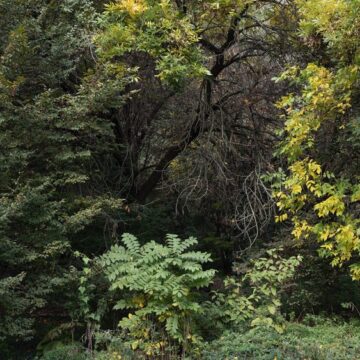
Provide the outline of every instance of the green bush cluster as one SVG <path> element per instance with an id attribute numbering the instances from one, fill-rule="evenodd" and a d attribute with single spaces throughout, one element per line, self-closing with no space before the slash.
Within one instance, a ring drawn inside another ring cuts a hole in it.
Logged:
<path id="1" fill-rule="evenodd" d="M 359 359 L 360 353 L 360 340 L 359 323 L 347 323 L 328 320 L 325 320 L 312 326 L 302 323 L 288 323 L 285 331 L 282 335 L 270 328 L 258 327 L 246 332 L 228 332 L 220 338 L 205 346 L 202 355 L 202 360 L 242 360 L 246 359 L 263 360 L 305 360 L 354 360 Z"/>
<path id="2" fill-rule="evenodd" d="M 56 347 L 53 349 L 46 352 L 41 358 L 41 360 L 84 360 L 88 359 L 88 355 L 81 346 L 73 344 L 69 345 L 65 345 Z"/>
<path id="3" fill-rule="evenodd" d="M 287 323 L 285 332 L 281 334 L 268 327 L 257 327 L 247 331 L 240 329 L 227 332 L 217 339 L 211 342 L 202 344 L 201 353 L 188 354 L 187 359 L 218 360 L 326 360 L 359 360 L 360 348 L 360 341 L 359 322 L 354 321 L 350 323 L 337 319 L 327 319 L 317 316 L 307 316 L 302 323 Z M 139 353 L 128 348 L 119 336 L 112 336 L 107 350 L 97 351 L 91 354 L 75 345 L 68 345 L 49 350 L 40 360 L 85 360 L 89 359 L 100 360 L 124 359 L 129 360 L 136 360 L 145 359 Z M 174 355 L 168 359 L 175 359 L 179 357 Z M 149 357 L 155 360 L 156 357 Z"/>

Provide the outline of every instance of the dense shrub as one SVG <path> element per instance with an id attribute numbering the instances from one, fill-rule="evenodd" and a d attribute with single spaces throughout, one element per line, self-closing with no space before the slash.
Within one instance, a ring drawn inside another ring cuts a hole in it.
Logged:
<path id="1" fill-rule="evenodd" d="M 192 251 L 191 248 L 197 244 L 197 240 L 192 237 L 182 241 L 177 235 L 166 235 L 165 245 L 151 241 L 142 246 L 137 238 L 125 232 L 122 237 L 123 246 L 117 245 L 112 246 L 110 250 L 94 261 L 94 269 L 84 267 L 84 276 L 80 279 L 79 298 L 85 320 L 91 332 L 98 328 L 102 312 L 100 307 L 92 314 L 89 303 L 91 295 L 90 286 L 88 282 L 89 274 L 95 273 L 99 277 L 95 264 L 99 265 L 109 284 L 109 293 L 115 302 L 114 311 L 122 311 L 126 314 L 119 323 L 119 328 L 128 335 L 124 340 L 133 351 L 137 349 L 145 356 L 182 352 L 184 354 L 190 351 L 190 347 L 200 342 L 200 336 L 197 332 L 196 316 L 204 312 L 199 301 L 199 289 L 209 286 L 215 274 L 215 269 L 203 269 L 203 265 L 211 262 L 210 255 L 199 251 Z M 87 336 L 88 346 L 92 348 L 92 336 Z M 84 257 L 85 264 L 90 260 Z"/>
<path id="2" fill-rule="evenodd" d="M 216 360 L 322 360 L 358 360 L 360 353 L 360 322 L 346 323 L 339 320 L 333 320 L 312 316 L 308 316 L 303 323 L 288 323 L 285 333 L 281 334 L 271 328 L 257 327 L 245 332 L 239 331 L 227 332 L 221 338 L 209 343 L 203 344 L 202 354 L 193 353 L 187 354 L 187 359 Z M 90 357 L 96 360 L 123 359 L 134 360 L 144 358 L 137 353 L 125 348 L 123 343 L 112 341 L 107 351 L 96 352 Z M 46 353 L 42 360 L 58 360 L 62 359 L 77 360 L 83 360 L 87 359 L 85 352 L 80 353 L 77 347 L 65 346 Z M 179 355 L 174 354 L 168 359 L 180 359 Z M 156 356 L 149 359 L 159 359 Z"/>
<path id="3" fill-rule="evenodd" d="M 346 323 L 327 320 L 320 321 L 315 317 L 315 326 L 310 326 L 305 323 L 301 324 L 294 323 L 288 324 L 286 332 L 282 335 L 269 328 L 257 327 L 245 333 L 228 333 L 219 339 L 211 343 L 204 348 L 202 359 L 207 360 L 215 360 L 226 359 L 230 360 L 241 359 L 271 360 L 275 359 L 280 360 L 301 360 L 305 359 L 312 360 L 354 360 L 359 358 L 360 354 L 360 324 L 356 323 Z"/>
<path id="4" fill-rule="evenodd" d="M 88 357 L 86 353 L 83 348 L 82 349 L 79 345 L 73 344 L 72 345 L 68 345 L 55 347 L 55 348 L 46 352 L 41 358 L 41 360 L 86 360 Z"/>

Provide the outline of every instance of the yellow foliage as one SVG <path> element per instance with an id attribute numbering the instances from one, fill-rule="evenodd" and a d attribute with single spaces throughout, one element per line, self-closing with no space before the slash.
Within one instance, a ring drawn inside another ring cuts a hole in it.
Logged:
<path id="1" fill-rule="evenodd" d="M 319 236 L 321 240 L 325 241 L 326 240 L 331 236 L 331 230 L 329 226 L 326 226 L 324 230 L 320 232 Z M 324 245 L 323 245 L 324 247 L 326 246 Z"/>
<path id="2" fill-rule="evenodd" d="M 107 10 L 111 12 L 122 12 L 126 13 L 130 16 L 133 17 L 141 14 L 145 12 L 148 8 L 146 1 L 142 0 L 119 0 L 117 1 L 106 5 Z"/>
<path id="3" fill-rule="evenodd" d="M 350 271 L 351 275 L 354 280 L 360 280 L 360 264 L 354 264 L 350 266 Z"/>
<path id="4" fill-rule="evenodd" d="M 314 206 L 314 210 L 316 210 L 319 217 L 323 217 L 328 215 L 331 214 L 335 214 L 339 216 L 343 214 L 345 209 L 345 205 L 341 198 L 336 195 L 332 195 L 334 196 L 331 196 L 325 200 L 319 203 Z"/>
<path id="5" fill-rule="evenodd" d="M 277 205 L 283 214 L 288 214 L 293 222 L 293 236 L 297 239 L 306 238 L 311 235 L 322 243 L 320 254 L 333 257 L 332 265 L 340 266 L 354 254 L 360 253 L 359 226 L 360 221 L 348 203 L 360 201 L 360 186 L 355 179 L 343 179 L 322 171 L 322 166 L 310 156 L 321 158 L 317 144 L 320 129 L 326 128 L 327 123 L 336 124 L 339 129 L 345 129 L 351 115 L 348 110 L 351 106 L 353 89 L 358 89 L 359 71 L 360 37 L 358 36 L 360 25 L 360 1 L 336 0 L 296 0 L 301 17 L 300 26 L 305 44 L 308 38 L 322 36 L 336 66 L 329 68 L 310 63 L 302 71 L 297 67 L 290 68 L 280 76 L 278 80 L 289 80 L 299 85 L 301 90 L 297 93 L 290 93 L 278 102 L 277 107 L 286 111 L 285 124 L 285 139 L 281 145 L 280 154 L 284 154 L 289 163 L 289 172 L 284 182 L 284 190 L 275 194 Z M 351 273 L 354 279 L 360 279 L 360 264 L 356 264 L 351 267 Z M 277 217 L 275 221 L 280 221 L 283 215 Z"/>
<path id="6" fill-rule="evenodd" d="M 286 220 L 287 218 L 288 220 L 288 214 L 285 213 L 278 216 L 275 216 L 275 222 L 282 222 Z"/>
<path id="7" fill-rule="evenodd" d="M 335 248 L 334 247 L 333 243 L 329 242 L 326 243 L 321 246 L 321 247 L 329 251 L 331 251 Z"/>
<path id="8" fill-rule="evenodd" d="M 311 227 L 306 220 L 299 221 L 299 220 L 295 218 L 294 221 L 294 227 L 292 233 L 296 239 L 298 239 L 299 240 L 303 235 L 306 239 L 309 235 L 309 231 L 311 230 Z"/>
<path id="9" fill-rule="evenodd" d="M 299 184 L 293 184 L 291 188 L 291 191 L 293 195 L 300 194 L 302 191 L 302 186 Z"/>
<path id="10" fill-rule="evenodd" d="M 308 168 L 310 176 L 314 177 L 314 178 L 321 174 L 321 166 L 314 161 L 312 160 L 311 159 L 308 163 Z"/>

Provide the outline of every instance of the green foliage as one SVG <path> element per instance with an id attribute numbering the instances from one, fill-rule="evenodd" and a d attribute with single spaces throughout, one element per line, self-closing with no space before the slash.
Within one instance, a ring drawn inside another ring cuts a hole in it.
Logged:
<path id="1" fill-rule="evenodd" d="M 85 360 L 89 359 L 89 357 L 81 346 L 75 344 L 65 345 L 64 345 L 60 343 L 60 344 L 52 349 L 47 350 L 45 353 L 40 359 L 43 360 L 65 360 L 63 359 L 72 360 Z"/>
<path id="2" fill-rule="evenodd" d="M 215 273 L 215 270 L 203 270 L 202 265 L 211 261 L 208 254 L 187 249 L 197 244 L 197 240 L 191 237 L 185 240 L 181 240 L 175 235 L 166 235 L 166 245 L 161 245 L 153 241 L 141 246 L 138 240 L 131 234 L 123 234 L 122 241 L 125 246 L 114 245 L 110 251 L 101 256 L 100 260 L 110 284 L 110 290 L 114 292 L 116 300 L 115 309 L 134 309 L 134 311 L 120 321 L 119 326 L 123 329 L 127 329 L 132 340 L 131 345 L 133 349 L 139 348 L 149 355 L 162 351 L 165 346 L 169 346 L 168 339 L 182 345 L 184 352 L 189 343 L 196 343 L 198 339 L 193 322 L 194 315 L 202 312 L 201 306 L 196 299 L 195 290 L 209 285 Z"/>
<path id="3" fill-rule="evenodd" d="M 299 273 L 300 256 L 284 257 L 275 250 L 253 260 L 243 274 L 239 264 L 232 264 L 234 244 L 256 232 L 256 238 L 266 233 L 265 224 L 271 223 L 271 201 L 259 174 L 263 168 L 272 169 L 271 151 L 276 109 L 268 103 L 281 91 L 280 86 L 269 83 L 275 71 L 282 72 L 286 61 L 290 67 L 277 78 L 290 84 L 292 91 L 277 103 L 285 118 L 278 152 L 284 169 L 266 176 L 273 184 L 279 212 L 275 220 L 285 233 L 287 220 L 292 223 L 292 236 L 301 241 L 315 239 L 321 255 L 332 258 L 332 265 L 350 264 L 352 277 L 360 280 L 359 179 L 359 68 L 359 0 L 296 0 L 292 1 L 220 0 L 113 0 L 0 0 L 0 357 L 20 360 L 36 350 L 42 359 L 111 359 L 176 358 L 339 359 L 358 355 L 357 325 L 317 321 L 314 327 L 286 323 L 284 318 L 304 317 L 304 312 L 326 310 L 354 316 L 358 313 L 359 288 L 341 271 L 318 264 L 308 252 Z M 215 270 L 209 268 L 210 254 L 190 249 L 198 245 L 198 250 L 209 251 L 227 275 L 233 268 L 239 275 L 214 281 Z M 169 234 L 161 244 L 147 239 L 161 237 L 169 231 L 183 234 L 196 233 L 205 235 L 200 245 L 192 236 L 184 240 Z M 201 356 L 202 341 L 219 338 L 227 327 L 234 331 L 208 345 Z M 118 245 L 118 233 L 133 231 L 141 235 L 142 242 L 127 232 Z M 175 206 L 186 214 L 175 213 Z M 84 348 L 75 341 L 82 339 Z"/>
<path id="4" fill-rule="evenodd" d="M 312 1 L 297 0 L 301 16 L 301 30 L 303 35 L 309 37 L 318 34 L 322 36 L 332 56 L 344 63 L 355 61 L 359 65 L 359 53 L 358 51 L 359 41 L 357 32 L 359 27 L 359 19 L 358 14 L 360 7 L 359 1 L 333 0 L 310 0 Z"/>
<path id="5" fill-rule="evenodd" d="M 295 319 L 300 320 L 307 314 L 326 314 L 330 316 L 333 314 L 340 314 L 346 318 L 350 318 L 355 316 L 356 310 L 352 314 L 351 309 L 346 310 L 342 308 L 342 303 L 354 302 L 357 308 L 360 304 L 360 287 L 358 282 L 354 282 L 346 268 L 335 268 L 330 265 L 328 260 L 318 256 L 317 249 L 311 244 L 307 247 L 295 248 L 291 250 L 291 253 L 300 253 L 303 258 L 301 265 L 297 269 L 291 284 L 291 287 L 287 287 L 282 294 L 282 304 L 281 311 L 287 319 Z"/>
<path id="6" fill-rule="evenodd" d="M 95 332 L 99 331 L 100 327 L 100 322 L 102 318 L 107 311 L 109 306 L 109 300 L 101 293 L 101 289 L 106 281 L 101 275 L 101 269 L 95 264 L 91 265 L 91 260 L 85 255 L 80 255 L 80 253 L 76 252 L 77 256 L 81 256 L 83 264 L 83 268 L 79 277 L 78 297 L 79 303 L 72 315 L 73 317 L 85 322 L 86 329 L 84 339 L 87 344 L 87 346 L 90 353 L 93 349 L 93 343 L 95 335 Z"/>
<path id="7" fill-rule="evenodd" d="M 163 81 L 174 87 L 179 87 L 187 78 L 204 76 L 208 72 L 202 64 L 203 59 L 201 53 L 196 45 L 198 41 L 198 36 L 189 18 L 181 14 L 174 2 L 163 0 L 157 2 L 142 0 L 123 0 L 112 2 L 107 5 L 103 20 L 104 24 L 104 31 L 97 36 L 96 41 L 99 46 L 99 57 L 110 61 L 109 65 L 116 72 L 123 72 L 123 67 L 119 64 L 118 59 L 124 58 L 127 54 L 139 52 L 149 55 L 156 63 L 157 76 Z"/>
<path id="8" fill-rule="evenodd" d="M 7 336 L 17 336 L 19 335 L 26 339 L 31 336 L 31 328 L 33 324 L 32 319 L 18 318 L 18 321 L 14 320 L 25 312 L 32 301 L 28 299 L 28 295 L 14 303 L 14 297 L 18 295 L 17 291 L 21 284 L 25 276 L 25 273 L 21 273 L 13 277 L 7 277 L 0 280 L 0 305 L 5 314 L 3 315 L 2 324 L 0 331 L 0 340 L 3 340 Z"/>
<path id="9" fill-rule="evenodd" d="M 211 360 L 223 359 L 236 360 L 244 359 L 269 360 L 277 359 L 282 360 L 288 359 L 295 360 L 301 360 L 305 359 L 314 360 L 330 360 L 334 359 L 343 360 L 349 360 L 356 359 L 360 350 L 359 323 L 350 324 L 328 320 L 324 320 L 317 324 L 310 326 L 304 324 L 288 323 L 284 334 L 280 334 L 270 329 L 262 328 L 256 328 L 244 333 L 228 333 L 218 340 L 215 341 L 206 346 L 202 354 L 202 359 Z"/>
<path id="10" fill-rule="evenodd" d="M 143 358 L 143 354 L 139 353 L 128 346 L 127 337 L 120 331 L 110 331 L 106 330 L 96 332 L 96 345 L 98 350 L 94 352 L 95 359 L 100 360 L 119 360 L 123 359 L 130 360 L 139 360 Z"/>
<path id="11" fill-rule="evenodd" d="M 252 261 L 250 269 L 246 273 L 240 280 L 235 278 L 228 278 L 225 283 L 227 293 L 219 293 L 214 295 L 215 305 L 219 308 L 225 321 L 236 328 L 250 325 L 254 327 L 261 326 L 272 328 L 279 332 L 284 332 L 284 320 L 280 314 L 282 288 L 293 278 L 294 274 L 302 259 L 300 256 L 286 259 L 280 256 L 277 250 L 269 250 L 266 257 L 260 258 Z"/>
<path id="12" fill-rule="evenodd" d="M 250 8 L 249 12 L 257 18 L 255 22 L 265 20 L 274 9 L 266 1 L 264 5 L 252 0 L 216 1 L 193 1 L 189 2 L 162 0 L 157 1 L 145 0 L 115 0 L 106 5 L 106 10 L 101 20 L 102 30 L 98 34 L 95 41 L 99 48 L 98 56 L 108 63 L 109 68 L 116 73 L 123 73 L 127 63 L 131 63 L 131 57 L 136 54 L 136 58 L 143 55 L 148 64 L 154 62 L 157 76 L 165 84 L 178 90 L 191 79 L 210 77 L 214 75 L 207 66 L 208 60 L 201 46 L 201 40 L 209 38 L 214 40 L 214 47 L 229 35 L 233 31 L 235 31 L 239 21 L 238 16 Z M 219 55 L 233 44 L 229 42 L 221 51 L 221 46 L 216 50 Z M 251 16 L 247 20 L 251 24 Z"/>
<path id="13" fill-rule="evenodd" d="M 105 106 L 123 103 L 123 97 L 117 92 L 125 86 L 128 78 L 109 80 L 106 92 L 103 85 L 103 68 L 89 70 L 94 67 L 89 40 L 97 16 L 90 0 L 77 1 L 67 0 L 57 4 L 53 1 L 11 1 L 1 0 L 0 4 L 1 14 L 7 13 L 15 16 L 1 16 L 0 38 L 5 40 L 1 43 L 0 54 L 0 247 L 1 289 L 0 312 L 6 314 L 0 318 L 0 337 L 6 336 L 8 341 L 27 340 L 33 336 L 40 310 L 45 307 L 62 309 L 66 306 L 75 283 L 76 271 L 71 271 L 72 246 L 75 235 L 106 216 L 122 209 L 122 200 L 102 190 L 94 192 L 94 185 L 98 175 L 90 168 L 95 159 L 102 156 L 114 145 L 111 125 L 99 117 Z M 81 86 L 79 78 L 86 74 Z"/>

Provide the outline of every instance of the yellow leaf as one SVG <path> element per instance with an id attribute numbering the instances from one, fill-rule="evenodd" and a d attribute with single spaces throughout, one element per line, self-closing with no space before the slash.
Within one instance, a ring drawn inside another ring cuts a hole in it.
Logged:
<path id="1" fill-rule="evenodd" d="M 302 192 L 302 188 L 300 184 L 294 184 L 291 189 L 292 194 L 296 195 L 297 194 L 301 193 Z"/>

